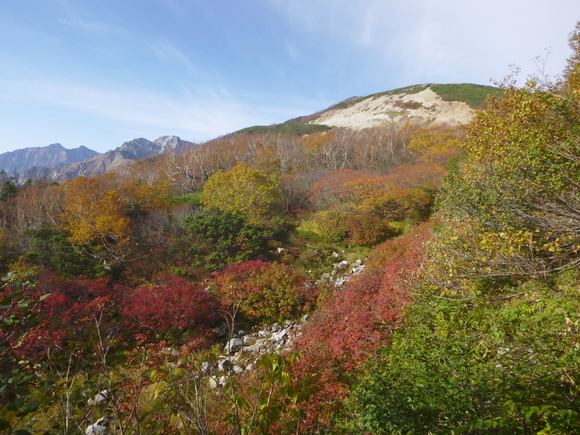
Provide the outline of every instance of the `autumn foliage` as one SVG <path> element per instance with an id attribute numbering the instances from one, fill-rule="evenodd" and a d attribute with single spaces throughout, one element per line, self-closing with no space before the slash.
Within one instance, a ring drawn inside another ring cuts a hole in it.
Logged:
<path id="1" fill-rule="evenodd" d="M 496 412 L 504 421 L 533 419 L 537 433 L 554 423 L 561 433 L 577 424 L 576 385 L 577 288 L 580 245 L 579 216 L 578 55 L 570 61 L 561 82 L 551 85 L 533 81 L 520 90 L 511 82 L 467 127 L 395 125 L 357 130 L 288 123 L 290 133 L 265 128 L 235 133 L 174 153 L 165 153 L 97 177 L 81 177 L 59 184 L 45 181 L 17 184 L 14 178 L 0 173 L 0 271 L 11 271 L 13 278 L 40 272 L 33 287 L 24 286 L 21 295 L 3 293 L 2 322 L 15 312 L 20 316 L 11 327 L 0 330 L 0 339 L 11 371 L 21 364 L 43 373 L 46 384 L 34 390 L 47 403 L 59 399 L 60 413 L 54 407 L 44 414 L 70 417 L 70 403 L 85 404 L 89 393 L 107 386 L 114 396 L 106 411 L 116 408 L 122 433 L 363 433 L 368 428 L 376 433 L 429 433 L 484 433 L 497 427 Z M 249 343 L 240 355 L 224 354 L 223 318 L 229 326 L 228 340 L 276 323 L 284 325 L 294 352 L 253 358 Z M 497 396 L 511 390 L 512 409 L 469 395 L 481 387 Z M 541 397 L 542 388 L 519 388 L 522 381 L 550 378 L 548 401 Z M 534 361 L 557 361 L 558 377 L 534 366 Z M 448 413 L 418 384 L 415 375 L 433 389 Z M 359 277 L 339 267 L 356 262 L 366 270 Z M 496 371 L 505 354 L 516 371 Z M 470 418 L 473 408 L 490 412 L 486 421 Z M 74 423 L 79 427 L 98 413 L 96 406 Z M 530 342 L 539 331 L 549 345 Z M 224 370 L 225 361 L 240 366 Z M 577 33 L 571 44 L 579 50 Z"/>
<path id="2" fill-rule="evenodd" d="M 130 234 L 130 220 L 127 214 L 126 206 L 122 202 L 118 191 L 107 183 L 111 177 L 106 176 L 103 181 L 95 177 L 78 177 L 66 184 L 65 193 L 65 203 L 61 217 L 62 223 L 62 228 L 69 232 L 71 241 L 76 244 L 83 245 L 93 245 L 96 250 L 127 241 Z"/>
<path id="3" fill-rule="evenodd" d="M 226 212 L 245 215 L 254 220 L 260 220 L 260 216 L 266 214 L 280 194 L 278 177 L 253 168 L 244 163 L 239 163 L 227 172 L 219 171 L 210 177 L 205 185 L 201 199 L 202 204 L 207 208 L 216 208 Z"/>
<path id="4" fill-rule="evenodd" d="M 315 305 L 317 297 L 317 292 L 314 286 L 307 281 L 306 277 L 289 266 L 277 263 L 257 261 L 247 261 L 240 264 L 231 264 L 222 272 L 213 272 L 212 291 L 220 301 L 223 310 L 229 313 L 230 317 L 235 317 L 238 313 L 248 319 L 268 322 L 295 319 L 312 309 Z"/>
<path id="5" fill-rule="evenodd" d="M 46 298 L 39 307 L 39 313 L 36 327 L 26 337 L 20 351 L 29 356 L 40 357 L 48 352 L 68 348 L 73 348 L 80 352 L 93 352 L 99 339 L 98 333 L 106 330 L 110 331 L 120 325 L 119 310 L 123 302 L 127 288 L 106 278 L 94 278 L 79 277 L 73 280 L 63 279 L 50 272 L 39 277 L 39 282 L 34 288 L 35 293 L 40 295 L 47 294 Z"/>
<path id="6" fill-rule="evenodd" d="M 303 353 L 303 357 L 297 365 L 296 370 L 300 372 L 316 373 L 315 381 L 318 392 L 309 401 L 309 417 L 313 422 L 328 419 L 329 414 L 343 397 L 347 389 L 344 372 L 354 372 L 365 361 L 377 353 L 381 346 L 388 345 L 392 332 L 403 324 L 405 309 L 412 301 L 410 290 L 412 276 L 420 266 L 426 255 L 425 243 L 430 237 L 431 230 L 430 225 L 423 225 L 405 236 L 388 241 L 376 247 L 375 251 L 382 256 L 382 261 L 362 276 L 335 290 L 334 297 L 328 299 L 324 305 L 318 309 L 304 330 L 298 344 L 298 349 Z"/>
<path id="7" fill-rule="evenodd" d="M 155 285 L 140 287 L 128 293 L 124 299 L 124 306 L 121 312 L 130 323 L 129 328 L 136 332 L 145 334 L 152 339 L 161 336 L 166 336 L 176 340 L 180 340 L 184 331 L 193 331 L 197 334 L 202 336 L 207 333 L 218 317 L 216 301 L 202 289 L 191 284 L 180 278 L 168 276 Z"/>
<path id="8" fill-rule="evenodd" d="M 336 208 L 349 209 L 364 213 L 368 213 L 391 220 L 402 220 L 408 218 L 416 219 L 427 216 L 434 199 L 434 193 L 441 183 L 443 178 L 447 171 L 443 165 L 453 156 L 460 152 L 457 148 L 445 148 L 441 150 L 433 145 L 433 150 L 427 151 L 432 157 L 427 159 L 427 152 L 421 154 L 414 164 L 402 166 L 392 169 L 385 175 L 375 174 L 367 170 L 353 170 L 347 169 L 334 172 L 324 176 L 313 187 L 310 199 L 314 206 L 321 210 Z"/>

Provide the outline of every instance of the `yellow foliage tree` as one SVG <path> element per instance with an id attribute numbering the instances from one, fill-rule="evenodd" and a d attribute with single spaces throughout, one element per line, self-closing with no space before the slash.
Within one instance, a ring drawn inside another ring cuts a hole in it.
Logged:
<path id="1" fill-rule="evenodd" d="M 120 191 L 124 199 L 125 199 L 133 206 L 137 206 L 144 211 L 148 211 L 159 208 L 163 209 L 168 208 L 171 204 L 169 193 L 170 187 L 168 180 L 157 181 L 153 183 L 146 183 L 141 180 L 135 181 L 128 181 L 123 184 Z"/>
<path id="2" fill-rule="evenodd" d="M 78 177 L 64 185 L 65 193 L 65 201 L 61 218 L 61 228 L 70 234 L 70 240 L 73 244 L 91 248 L 96 251 L 113 247 L 129 240 L 130 236 L 130 219 L 127 215 L 127 205 L 125 201 L 120 200 L 120 194 L 115 190 L 109 190 L 106 185 L 107 180 L 100 177 Z"/>
<path id="3" fill-rule="evenodd" d="M 580 267 L 580 235 L 580 108 L 577 98 L 580 81 L 580 23 L 569 40 L 574 52 L 561 80 L 555 84 L 532 77 L 523 88 L 518 88 L 511 76 L 503 86 L 503 96 L 489 98 L 487 110 L 478 113 L 467 128 L 467 141 L 465 146 L 469 157 L 445 183 L 439 201 L 445 224 L 439 238 L 439 257 L 449 256 L 454 269 L 453 277 L 472 278 L 477 277 L 483 281 L 534 278 Z"/>
<path id="4" fill-rule="evenodd" d="M 418 161 L 433 162 L 446 161 L 452 156 L 461 153 L 464 142 L 463 137 L 463 128 L 437 125 L 419 129 L 412 133 L 408 148 L 412 152 L 421 155 Z"/>
<path id="5" fill-rule="evenodd" d="M 218 171 L 210 177 L 205 185 L 200 199 L 202 204 L 206 208 L 217 208 L 223 211 L 246 215 L 251 219 L 258 220 L 270 211 L 273 204 L 280 196 L 280 189 L 278 177 L 253 168 L 242 162 L 238 164 L 228 171 Z"/>

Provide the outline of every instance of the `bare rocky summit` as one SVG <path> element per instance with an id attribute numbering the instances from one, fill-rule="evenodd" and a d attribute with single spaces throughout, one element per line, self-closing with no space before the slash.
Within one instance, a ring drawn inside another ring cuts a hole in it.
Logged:
<path id="1" fill-rule="evenodd" d="M 416 93 L 408 93 L 404 92 L 392 94 L 380 94 L 359 100 L 355 99 L 350 105 L 347 100 L 344 104 L 326 111 L 309 123 L 327 125 L 333 127 L 345 127 L 359 130 L 370 127 L 393 123 L 443 124 L 452 125 L 464 124 L 469 122 L 475 111 L 470 105 L 462 101 L 446 101 L 429 87 L 425 86 L 423 90 Z"/>

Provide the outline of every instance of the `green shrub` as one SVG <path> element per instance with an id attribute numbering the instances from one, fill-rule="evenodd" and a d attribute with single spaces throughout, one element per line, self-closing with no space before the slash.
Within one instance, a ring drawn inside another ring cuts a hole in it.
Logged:
<path id="1" fill-rule="evenodd" d="M 393 336 L 393 343 L 367 367 L 356 386 L 351 399 L 360 409 L 363 429 L 379 434 L 404 433 L 495 434 L 579 433 L 580 429 L 580 405 L 576 399 L 580 382 L 580 348 L 577 343 L 580 336 L 577 317 L 580 306 L 577 300 L 566 298 L 550 299 L 536 293 L 494 304 L 488 302 L 463 304 L 457 301 L 434 301 L 417 304 L 410 312 L 406 325 Z"/>
<path id="2" fill-rule="evenodd" d="M 278 229 L 250 223 L 246 216 L 216 209 L 212 209 L 201 214 L 185 218 L 184 225 L 187 235 L 178 237 L 176 248 L 180 258 L 181 267 L 185 270 L 191 267 L 196 268 L 201 268 L 207 271 L 221 270 L 230 263 L 240 263 L 263 255 L 268 256 L 274 238 L 281 233 Z"/>

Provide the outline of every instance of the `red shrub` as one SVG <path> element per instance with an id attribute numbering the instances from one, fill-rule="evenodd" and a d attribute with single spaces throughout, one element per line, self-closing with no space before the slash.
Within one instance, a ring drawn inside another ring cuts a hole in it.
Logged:
<path id="1" fill-rule="evenodd" d="M 313 308 L 316 302 L 317 294 L 313 286 L 309 285 L 306 277 L 288 265 L 257 260 L 236 264 L 231 264 L 222 273 L 214 272 L 213 290 L 222 305 L 222 312 L 230 323 L 234 319 L 238 312 L 248 319 L 266 321 L 279 321 L 296 318 Z"/>
<path id="2" fill-rule="evenodd" d="M 94 351 L 94 347 L 99 338 L 97 332 L 111 332 L 119 323 L 119 307 L 127 290 L 124 286 L 115 283 L 105 278 L 95 278 L 79 277 L 73 280 L 68 280 L 51 273 L 47 273 L 40 276 L 34 290 L 38 294 L 50 294 L 39 306 L 39 315 L 36 321 L 36 328 L 27 335 L 18 351 L 24 355 L 40 357 L 51 348 L 56 349 L 68 348 L 77 350 Z"/>
<path id="3" fill-rule="evenodd" d="M 404 321 L 404 308 L 413 300 L 408 291 L 408 282 L 423 260 L 425 253 L 424 243 L 429 237 L 429 227 L 425 225 L 402 237 L 385 242 L 376 252 L 384 261 L 380 266 L 376 264 L 360 277 L 346 284 L 335 291 L 335 295 L 327 300 L 326 304 L 316 312 L 303 330 L 303 334 L 297 343 L 297 350 L 304 355 L 295 368 L 299 372 L 314 373 L 318 391 L 309 405 L 312 419 L 323 418 L 330 405 L 341 398 L 346 388 L 342 378 L 343 373 L 353 371 L 358 365 L 376 352 L 379 346 L 388 344 L 390 332 Z"/>
<path id="4" fill-rule="evenodd" d="M 166 281 L 157 285 L 146 287 L 141 287 L 128 294 L 125 300 L 122 314 L 132 321 L 137 330 L 153 338 L 160 334 L 180 334 L 188 329 L 196 328 L 205 332 L 217 318 L 217 302 L 205 291 L 188 283 L 183 279 L 175 277 L 168 277 Z"/>

